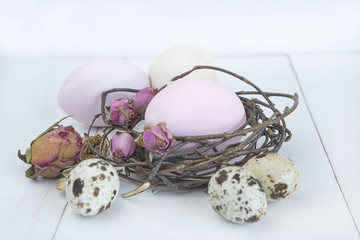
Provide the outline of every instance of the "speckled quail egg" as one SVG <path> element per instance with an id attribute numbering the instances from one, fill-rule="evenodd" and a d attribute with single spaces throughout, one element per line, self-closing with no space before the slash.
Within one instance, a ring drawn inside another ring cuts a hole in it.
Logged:
<path id="1" fill-rule="evenodd" d="M 271 153 L 259 158 L 255 157 L 249 160 L 243 167 L 247 169 L 253 173 L 257 178 L 260 182 L 266 194 L 268 202 L 272 202 L 277 201 L 284 199 L 294 192 L 298 184 L 299 180 L 299 174 L 297 169 L 293 162 L 288 158 L 282 155 L 274 153 Z"/>
<path id="2" fill-rule="evenodd" d="M 86 216 L 96 215 L 109 208 L 117 196 L 119 189 L 119 179 L 116 171 L 112 165 L 105 161 L 100 159 L 89 159 L 81 162 L 72 170 L 67 178 L 65 192 L 67 201 L 71 207 L 75 210 L 76 213 Z"/>
<path id="3" fill-rule="evenodd" d="M 211 178 L 208 185 L 208 191 L 207 191 L 209 200 L 214 210 L 227 220 L 237 223 L 252 223 L 261 219 L 265 214 L 267 205 L 266 196 L 259 182 L 250 171 L 247 170 L 240 167 L 230 166 L 222 169 L 215 173 Z"/>

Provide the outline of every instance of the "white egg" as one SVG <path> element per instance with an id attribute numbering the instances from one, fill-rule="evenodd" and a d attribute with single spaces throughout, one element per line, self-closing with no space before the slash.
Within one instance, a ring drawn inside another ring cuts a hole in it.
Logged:
<path id="1" fill-rule="evenodd" d="M 109 208 L 116 198 L 119 191 L 119 178 L 114 167 L 105 161 L 100 159 L 89 159 L 81 162 L 72 170 L 67 178 L 65 193 L 68 204 L 74 209 L 76 213 L 86 216 L 96 215 Z"/>
<path id="2" fill-rule="evenodd" d="M 259 182 L 250 171 L 240 167 L 230 166 L 222 169 L 215 173 L 211 178 L 208 185 L 208 191 L 207 191 L 209 200 L 214 210 L 220 214 L 225 219 L 237 223 L 252 223 L 261 219 L 265 214 L 267 205 L 266 196 Z"/>
<path id="3" fill-rule="evenodd" d="M 149 75 L 151 86 L 156 88 L 160 88 L 167 84 L 169 84 L 171 79 L 187 71 L 192 69 L 195 65 L 206 65 L 215 66 L 215 63 L 211 56 L 204 50 L 200 47 L 188 44 L 180 44 L 171 47 L 167 49 L 158 56 L 154 61 L 151 66 L 149 71 Z M 182 79 L 191 79 L 208 80 L 217 81 L 218 79 L 217 72 L 213 70 L 196 70 Z M 177 80 L 181 82 L 181 79 Z"/>
<path id="4" fill-rule="evenodd" d="M 297 169 L 293 162 L 285 156 L 275 153 L 271 153 L 259 158 L 255 157 L 249 160 L 243 167 L 247 169 L 253 173 L 257 178 L 260 182 L 266 194 L 268 202 L 278 201 L 286 198 L 295 191 L 299 181 L 299 174 Z"/>

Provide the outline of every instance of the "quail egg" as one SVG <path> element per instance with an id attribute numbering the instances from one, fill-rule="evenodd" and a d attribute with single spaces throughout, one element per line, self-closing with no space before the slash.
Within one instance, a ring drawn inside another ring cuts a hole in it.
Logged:
<path id="1" fill-rule="evenodd" d="M 297 169 L 293 162 L 288 158 L 282 155 L 275 153 L 271 153 L 259 158 L 254 157 L 250 160 L 242 167 L 247 169 L 253 173 L 257 178 L 260 182 L 266 194 L 268 202 L 278 201 L 286 198 L 295 191 L 299 181 L 299 174 Z"/>
<path id="2" fill-rule="evenodd" d="M 208 191 L 207 191 L 209 200 L 214 210 L 220 214 L 225 219 L 237 223 L 252 223 L 261 219 L 265 214 L 267 205 L 266 196 L 259 182 L 250 171 L 247 170 L 240 167 L 230 166 L 222 169 L 215 173 L 211 178 L 208 185 Z"/>
<path id="3" fill-rule="evenodd" d="M 116 198 L 119 191 L 119 179 L 116 171 L 112 165 L 105 161 L 100 159 L 89 159 L 81 162 L 72 170 L 67 178 L 65 191 L 68 204 L 74 209 L 76 213 L 86 216 L 96 215 L 109 208 Z"/>

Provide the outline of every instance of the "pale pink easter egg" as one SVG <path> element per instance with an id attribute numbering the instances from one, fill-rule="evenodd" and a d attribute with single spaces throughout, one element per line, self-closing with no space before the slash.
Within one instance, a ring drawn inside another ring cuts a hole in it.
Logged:
<path id="1" fill-rule="evenodd" d="M 246 114 L 242 103 L 238 96 L 230 89 L 219 83 L 207 80 L 196 80 L 190 79 L 180 81 L 168 86 L 157 94 L 152 100 L 148 106 L 145 115 L 145 122 L 151 125 L 155 125 L 160 122 L 165 122 L 168 129 L 176 136 L 201 135 L 227 133 L 232 132 L 242 126 L 246 120 Z M 196 145 L 189 144 L 182 148 L 182 152 L 192 151 Z M 229 144 L 240 139 L 240 137 L 228 143 Z"/>
<path id="2" fill-rule="evenodd" d="M 139 90 L 149 86 L 150 84 L 147 74 L 134 65 L 121 59 L 104 59 L 91 62 L 79 68 L 72 73 L 65 82 L 60 90 L 58 97 L 58 103 L 67 114 L 73 115 L 75 119 L 90 126 L 95 114 L 101 113 L 101 96 L 102 92 L 113 88 L 130 88 Z M 134 94 L 119 92 L 108 94 L 106 104 L 109 105 L 113 101 L 120 98 L 133 98 Z M 94 126 L 105 126 L 105 125 L 101 117 L 96 120 Z"/>

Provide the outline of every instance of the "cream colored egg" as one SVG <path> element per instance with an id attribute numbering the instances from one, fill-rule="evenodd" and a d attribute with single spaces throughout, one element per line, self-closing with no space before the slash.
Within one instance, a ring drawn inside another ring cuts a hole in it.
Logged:
<path id="1" fill-rule="evenodd" d="M 295 191 L 299 181 L 299 174 L 297 169 L 293 162 L 288 158 L 282 155 L 274 153 L 271 153 L 259 158 L 253 157 L 242 167 L 250 171 L 254 174 L 261 184 L 266 194 L 267 200 L 271 202 L 282 200 L 286 198 Z"/>
<path id="2" fill-rule="evenodd" d="M 188 44 L 181 44 L 170 47 L 163 52 L 155 59 L 150 68 L 149 72 L 149 76 L 152 87 L 159 88 L 163 87 L 164 85 L 169 84 L 171 79 L 187 71 L 192 69 L 195 65 L 206 65 L 215 66 L 215 63 L 210 54 L 203 49 L 197 46 Z M 207 80 L 218 81 L 218 76 L 216 70 L 205 70 L 197 70 L 193 72 L 182 79 L 192 79 Z"/>

